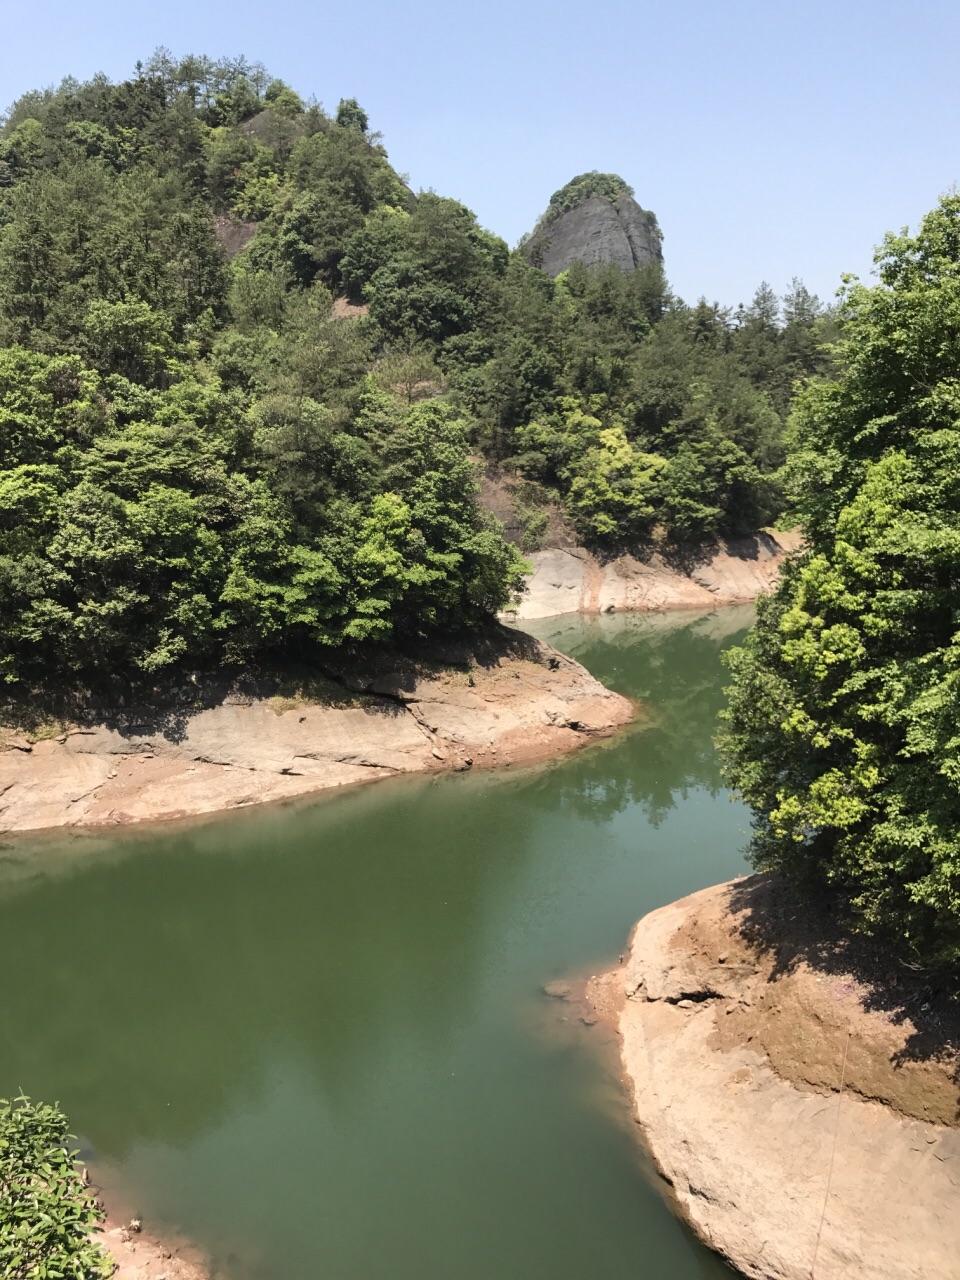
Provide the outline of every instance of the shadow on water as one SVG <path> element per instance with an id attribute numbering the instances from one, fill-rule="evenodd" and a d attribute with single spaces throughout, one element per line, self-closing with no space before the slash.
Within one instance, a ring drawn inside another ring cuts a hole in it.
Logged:
<path id="1" fill-rule="evenodd" d="M 590 1105 L 597 1069 L 586 1054 L 551 1049 L 517 1023 L 516 1008 L 552 976 L 617 953 L 632 920 L 661 901 L 740 871 L 743 816 L 722 791 L 710 741 L 723 683 L 720 649 L 749 624 L 750 614 L 728 612 L 693 621 L 557 620 L 537 632 L 583 661 L 601 680 L 644 702 L 644 727 L 548 767 L 397 782 L 174 828 L 8 844 L 0 860 L 0 1095 L 19 1089 L 61 1102 L 116 1182 L 151 1222 L 176 1224 L 214 1254 L 229 1280 L 299 1280 L 514 1279 L 536 1274 L 574 1280 L 598 1273 L 617 1280 L 713 1280 L 727 1270 L 691 1239 L 648 1185 L 629 1135 Z"/>

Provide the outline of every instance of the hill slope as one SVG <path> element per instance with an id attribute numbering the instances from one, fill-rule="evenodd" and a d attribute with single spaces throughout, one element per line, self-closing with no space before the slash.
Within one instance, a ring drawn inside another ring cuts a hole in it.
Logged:
<path id="1" fill-rule="evenodd" d="M 121 676 L 148 682 L 169 671 L 395 643 L 416 645 L 435 633 L 480 625 L 520 584 L 520 558 L 476 502 L 478 469 L 496 464 L 509 476 L 524 548 L 535 549 L 549 510 L 561 510 L 580 541 L 610 550 L 652 539 L 685 541 L 751 533 L 778 513 L 776 481 L 793 378 L 818 368 L 819 305 L 799 284 L 781 306 L 766 286 L 738 313 L 704 302 L 688 308 L 667 289 L 654 222 L 615 175 L 585 174 L 555 195 L 542 228 L 556 235 L 601 204 L 625 270 L 576 262 L 556 280 L 482 227 L 462 203 L 425 191 L 414 198 L 354 99 L 328 113 L 246 59 L 171 58 L 163 49 L 120 85 L 101 76 L 26 95 L 9 109 L 0 137 L 0 677 L 21 690 L 49 681 L 86 687 Z"/>

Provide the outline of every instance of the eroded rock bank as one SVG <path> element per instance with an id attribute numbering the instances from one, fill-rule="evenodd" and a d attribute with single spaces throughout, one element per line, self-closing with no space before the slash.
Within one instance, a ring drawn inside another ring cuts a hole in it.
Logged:
<path id="1" fill-rule="evenodd" d="M 559 755 L 612 732 L 633 716 L 630 701 L 604 688 L 582 666 L 530 636 L 498 627 L 467 643 L 452 644 L 418 661 L 396 656 L 373 669 L 346 666 L 293 692 L 268 694 L 263 681 L 240 680 L 228 687 L 187 684 L 161 712 L 157 706 L 90 711 L 52 738 L 0 730 L 0 832 L 127 823 L 202 814 L 400 774 L 520 763 Z"/>
<path id="2" fill-rule="evenodd" d="M 649 549 L 604 560 L 580 547 L 555 547 L 528 556 L 535 567 L 515 614 L 519 621 L 577 612 L 598 613 L 613 611 L 656 611 L 678 609 L 711 609 L 721 606 L 748 603 L 773 589 L 785 557 L 799 547 L 799 534 L 764 531 L 747 538 L 726 540 L 711 545 L 668 552 Z"/>
<path id="3" fill-rule="evenodd" d="M 626 992 L 619 1017 L 624 1071 L 633 1091 L 636 1121 L 680 1211 L 700 1237 L 749 1277 L 779 1280 L 957 1280 L 960 1252 L 960 1132 L 956 1009 L 924 978 L 888 960 L 877 964 L 830 936 L 829 919 L 796 905 L 770 877 L 755 876 L 702 891 L 650 914 L 635 928 L 626 965 L 616 973 Z"/>

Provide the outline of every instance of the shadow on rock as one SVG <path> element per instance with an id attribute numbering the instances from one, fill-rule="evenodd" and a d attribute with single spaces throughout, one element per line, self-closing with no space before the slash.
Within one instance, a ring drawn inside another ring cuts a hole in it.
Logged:
<path id="1" fill-rule="evenodd" d="M 540 643 L 527 634 L 493 623 L 482 629 L 424 643 L 415 651 L 382 648 L 332 655 L 321 662 L 315 654 L 305 659 L 279 658 L 241 667 L 225 667 L 212 671 L 173 668 L 159 680 L 108 679 L 95 686 L 34 686 L 9 693 L 0 706 L 0 725 L 34 738 L 57 737 L 69 729 L 104 726 L 125 737 L 159 736 L 176 745 L 186 740 L 190 720 L 199 713 L 228 703 L 243 705 L 273 699 L 280 711 L 285 703 L 305 702 L 327 707 L 369 706 L 363 695 L 380 695 L 375 707 L 376 713 L 399 715 L 420 679 L 448 671 L 461 672 L 467 680 L 471 669 L 493 669 L 506 659 L 545 663 Z"/>
<path id="2" fill-rule="evenodd" d="M 852 932 L 849 920 L 838 904 L 825 893 L 805 893 L 774 873 L 762 873 L 731 884 L 729 892 L 729 909 L 736 918 L 738 935 L 755 954 L 771 965 L 768 982 L 775 982 L 806 967 L 824 979 L 834 980 L 836 992 L 856 994 L 864 1011 L 882 1014 L 890 1025 L 900 1029 L 903 1044 L 891 1053 L 890 1061 L 897 1069 L 911 1063 L 938 1064 L 960 1088 L 960 977 L 954 970 L 923 968 L 902 957 L 890 943 Z M 960 1121 L 960 1098 L 956 1117 Z"/>

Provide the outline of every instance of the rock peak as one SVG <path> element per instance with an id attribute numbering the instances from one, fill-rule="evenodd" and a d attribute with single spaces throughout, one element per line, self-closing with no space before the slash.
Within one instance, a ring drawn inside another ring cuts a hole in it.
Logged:
<path id="1" fill-rule="evenodd" d="M 644 265 L 662 263 L 661 235 L 655 214 L 643 209 L 634 198 L 632 189 L 619 175 L 591 172 L 577 177 L 553 194 L 547 209 L 522 247 L 530 261 L 555 277 L 578 261 L 589 267 L 611 263 L 628 272 Z"/>

